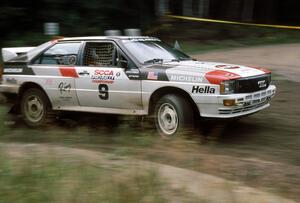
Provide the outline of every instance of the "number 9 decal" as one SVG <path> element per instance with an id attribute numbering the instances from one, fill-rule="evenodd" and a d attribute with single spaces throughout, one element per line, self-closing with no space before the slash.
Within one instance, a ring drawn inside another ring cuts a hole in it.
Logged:
<path id="1" fill-rule="evenodd" d="M 108 100 L 109 96 L 109 92 L 108 85 L 104 84 L 99 84 L 98 88 L 99 90 L 99 98 L 103 100 Z"/>

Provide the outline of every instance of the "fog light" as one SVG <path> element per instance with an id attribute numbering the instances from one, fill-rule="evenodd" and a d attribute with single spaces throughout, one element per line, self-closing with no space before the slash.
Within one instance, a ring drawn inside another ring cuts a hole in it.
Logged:
<path id="1" fill-rule="evenodd" d="M 234 106 L 236 104 L 235 99 L 224 99 L 223 101 L 223 105 L 226 106 Z"/>

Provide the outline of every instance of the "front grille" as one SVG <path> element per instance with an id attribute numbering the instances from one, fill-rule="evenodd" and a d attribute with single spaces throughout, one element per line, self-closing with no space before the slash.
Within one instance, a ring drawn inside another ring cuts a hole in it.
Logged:
<path id="1" fill-rule="evenodd" d="M 223 107 L 218 109 L 219 113 L 224 115 L 227 114 L 232 114 L 245 112 L 253 110 L 268 104 L 271 99 L 275 94 L 275 89 L 271 90 L 265 90 L 255 93 L 250 94 L 245 96 L 243 96 L 237 99 L 237 106 L 232 108 L 227 107 Z"/>
<path id="2" fill-rule="evenodd" d="M 248 106 L 246 105 L 243 107 L 232 109 L 219 109 L 219 114 L 233 114 L 237 113 L 246 112 L 251 110 L 256 109 L 265 105 L 270 102 L 269 101 L 270 99 L 268 98 L 261 102 L 257 100 L 256 101 L 254 100 L 252 105 L 248 105 Z"/>
<path id="3" fill-rule="evenodd" d="M 271 81 L 271 75 L 269 74 L 264 74 L 266 75 L 257 76 L 253 77 L 243 78 L 236 80 L 235 87 L 235 93 L 249 93 L 267 89 L 268 88 Z"/>

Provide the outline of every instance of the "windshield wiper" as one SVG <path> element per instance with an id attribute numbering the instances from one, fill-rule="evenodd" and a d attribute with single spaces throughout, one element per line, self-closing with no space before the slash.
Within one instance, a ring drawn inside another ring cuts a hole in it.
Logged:
<path id="1" fill-rule="evenodd" d="M 191 58 L 179 57 L 179 59 L 180 61 L 193 60 L 193 58 Z"/>
<path id="2" fill-rule="evenodd" d="M 144 64 L 151 63 L 162 63 L 163 61 L 163 59 L 155 58 L 153 59 L 152 59 L 144 61 Z"/>

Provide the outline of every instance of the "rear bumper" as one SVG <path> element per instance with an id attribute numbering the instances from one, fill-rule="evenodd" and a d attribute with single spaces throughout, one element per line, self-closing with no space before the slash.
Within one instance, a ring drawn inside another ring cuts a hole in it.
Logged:
<path id="1" fill-rule="evenodd" d="M 7 93 L 14 94 L 18 94 L 19 90 L 20 85 L 19 87 L 19 85 L 9 84 L 1 84 L 0 87 L 0 93 L 4 93 L 3 94 Z"/>
<path id="2" fill-rule="evenodd" d="M 200 113 L 201 117 L 214 118 L 232 118 L 239 117 L 255 113 L 266 108 L 270 106 L 270 101 L 274 96 L 276 92 L 276 88 L 274 85 L 270 85 L 266 90 L 259 91 L 251 93 L 236 94 L 226 95 L 222 95 L 210 96 L 209 98 L 205 98 L 204 100 L 200 98 L 196 98 L 196 103 Z M 235 100 L 236 105 L 228 107 L 223 105 L 223 99 L 231 99 Z"/>
<path id="3" fill-rule="evenodd" d="M 17 97 L 19 89 L 19 87 L 18 85 L 14 85 L 8 84 L 10 85 L 4 84 L 6 85 L 2 84 L 0 86 L 0 94 L 1 94 L 5 97 L 4 101 L 3 99 L 0 101 L 2 104 L 11 105 L 16 103 L 17 101 Z"/>

